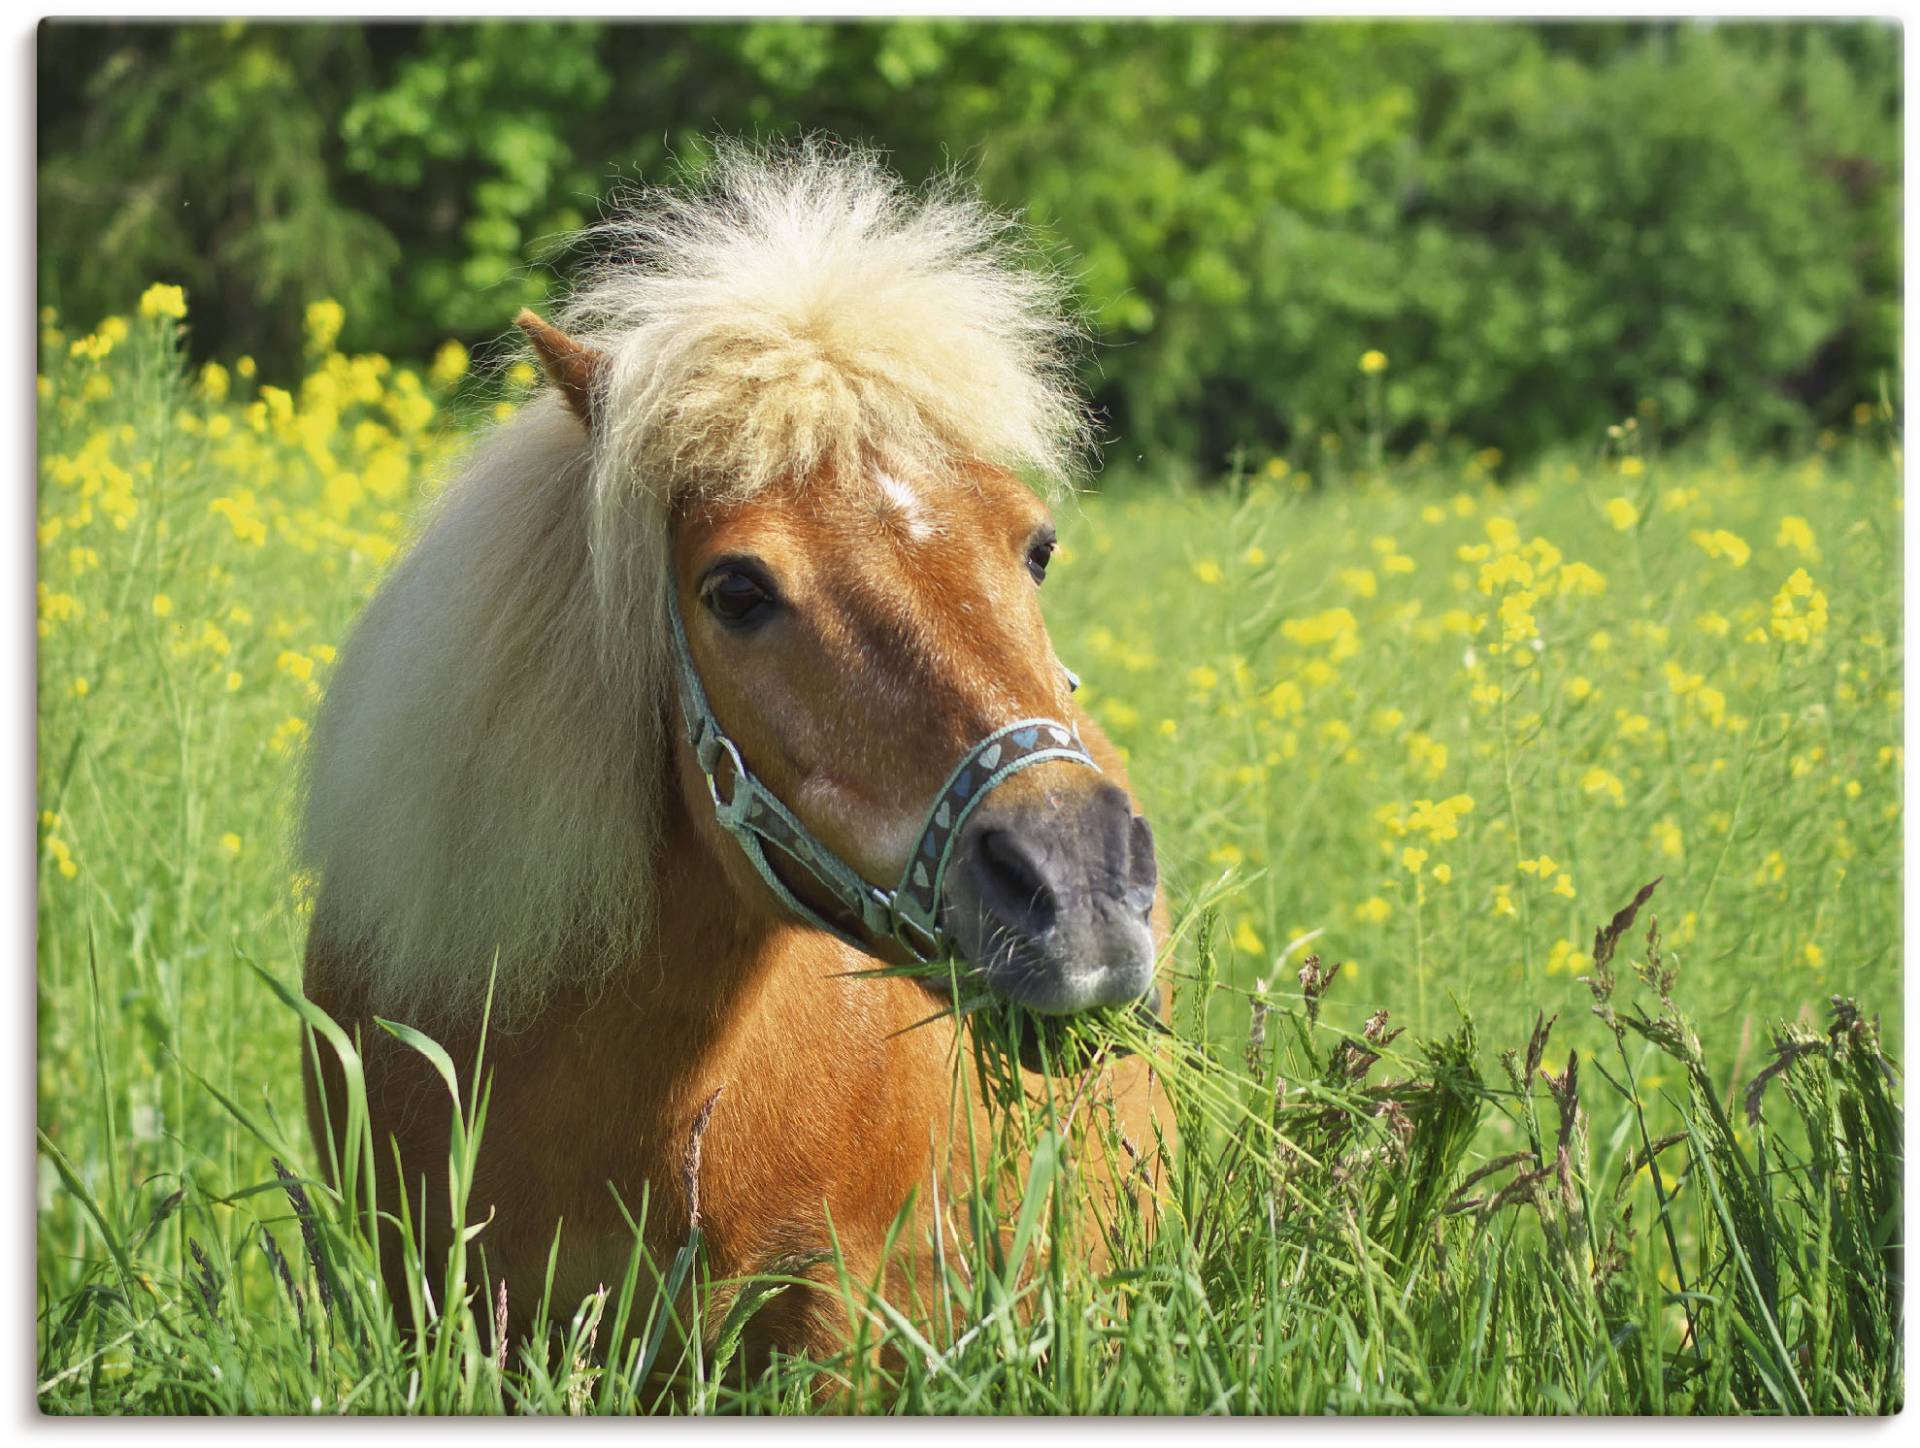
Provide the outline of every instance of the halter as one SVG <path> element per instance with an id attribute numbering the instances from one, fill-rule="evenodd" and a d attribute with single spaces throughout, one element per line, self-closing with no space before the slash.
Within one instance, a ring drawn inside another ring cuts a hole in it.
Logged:
<path id="1" fill-rule="evenodd" d="M 947 958 L 952 944 L 939 918 L 946 872 L 963 826 L 983 798 L 1012 775 L 1049 760 L 1068 760 L 1100 772 L 1072 725 L 1046 718 L 1022 719 L 999 727 L 972 746 L 953 769 L 931 807 L 899 883 L 891 890 L 872 884 L 824 844 L 747 768 L 738 749 L 714 717 L 692 658 L 677 596 L 669 585 L 668 600 L 684 728 L 713 802 L 716 821 L 733 839 L 781 903 L 800 919 L 871 955 L 874 941 L 894 941 L 922 964 Z M 766 850 L 770 845 L 804 868 L 869 936 L 861 940 L 801 901 L 773 869 Z M 729 767 L 731 786 L 724 796 L 718 774 L 723 758 Z M 1068 681 L 1076 688 L 1079 680 L 1068 670 Z"/>

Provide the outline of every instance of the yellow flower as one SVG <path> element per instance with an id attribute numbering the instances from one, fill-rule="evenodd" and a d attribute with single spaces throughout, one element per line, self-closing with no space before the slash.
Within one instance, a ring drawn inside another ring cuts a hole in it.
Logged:
<path id="1" fill-rule="evenodd" d="M 1777 547 L 1792 547 L 1810 561 L 1819 561 L 1819 552 L 1810 526 L 1804 518 L 1793 515 L 1782 516 L 1775 541 Z"/>
<path id="2" fill-rule="evenodd" d="M 1216 585 L 1224 581 L 1224 573 L 1219 563 L 1211 559 L 1203 559 L 1193 564 L 1193 572 L 1200 582 L 1207 585 Z"/>
<path id="3" fill-rule="evenodd" d="M 1632 502 L 1624 497 L 1616 497 L 1606 502 L 1605 511 L 1608 520 L 1616 530 L 1625 531 L 1633 527 L 1637 522 L 1639 517 L 1638 510 Z"/>
<path id="4" fill-rule="evenodd" d="M 1416 877 L 1420 875 L 1428 857 L 1428 851 L 1416 847 L 1408 846 L 1402 850 L 1400 860 L 1403 868 Z"/>
<path id="5" fill-rule="evenodd" d="M 1391 906 L 1382 898 L 1376 895 L 1363 902 L 1354 909 L 1358 919 L 1369 923 L 1378 924 L 1383 922 L 1391 915 Z"/>
<path id="6" fill-rule="evenodd" d="M 145 318 L 166 318 L 178 320 L 186 316 L 186 307 L 184 291 L 181 286 L 156 283 L 147 288 L 139 300 L 138 307 L 139 315 Z"/>
<path id="7" fill-rule="evenodd" d="M 1375 375 L 1385 371 L 1389 365 L 1387 355 L 1376 349 L 1368 349 L 1359 360 L 1359 367 L 1362 372 L 1369 375 Z"/>
<path id="8" fill-rule="evenodd" d="M 1636 477 L 1643 475 L 1646 469 L 1643 462 L 1638 456 L 1629 456 L 1622 459 L 1620 463 L 1620 471 L 1623 476 Z"/>
<path id="9" fill-rule="evenodd" d="M 1576 893 L 1570 874 L 1560 873 L 1557 878 L 1552 893 L 1567 898 L 1574 898 Z"/>
<path id="10" fill-rule="evenodd" d="M 1616 804 L 1624 803 L 1624 786 L 1618 777 L 1602 767 L 1596 766 L 1589 768 L 1582 777 L 1581 786 L 1584 793 L 1605 795 Z"/>
<path id="11" fill-rule="evenodd" d="M 1496 516 L 1488 518 L 1483 526 L 1493 548 L 1498 553 L 1512 552 L 1518 548 L 1520 540 L 1517 526 L 1512 519 L 1504 516 Z"/>
<path id="12" fill-rule="evenodd" d="M 152 597 L 151 608 L 155 617 L 164 618 L 170 615 L 173 611 L 173 603 L 170 597 L 163 592 Z"/>
<path id="13" fill-rule="evenodd" d="M 309 349 L 314 353 L 323 354 L 331 352 L 345 321 L 344 307 L 335 300 L 326 299 L 309 304 L 304 319 Z M 251 375 L 248 369 L 250 359 L 242 358 L 240 368 L 243 376 Z"/>
<path id="14" fill-rule="evenodd" d="M 1504 554 L 1483 565 L 1480 570 L 1478 582 L 1479 592 L 1490 596 L 1510 585 L 1528 589 L 1536 578 L 1532 566 L 1525 559 L 1513 554 Z"/>
<path id="15" fill-rule="evenodd" d="M 235 832 L 226 832 L 221 835 L 219 843 L 224 850 L 231 856 L 237 857 L 241 853 L 243 845 L 242 838 Z"/>
<path id="16" fill-rule="evenodd" d="M 1238 921 L 1233 938 L 1233 943 L 1237 949 L 1253 955 L 1264 955 L 1264 945 L 1260 937 L 1254 929 L 1250 917 L 1242 916 Z"/>
<path id="17" fill-rule="evenodd" d="M 470 360 L 468 350 L 457 341 L 449 340 L 438 349 L 429 370 L 429 379 L 435 386 L 444 389 L 454 384 L 467 372 Z"/>
<path id="18" fill-rule="evenodd" d="M 1444 842 L 1458 837 L 1457 816 L 1471 812 L 1475 806 L 1471 796 L 1459 794 L 1437 802 L 1425 799 L 1415 799 L 1404 828 L 1424 832 L 1433 842 Z"/>
<path id="19" fill-rule="evenodd" d="M 1607 588 L 1606 576 L 1584 562 L 1575 561 L 1567 564 L 1558 572 L 1558 591 L 1564 595 L 1597 596 L 1604 594 Z"/>
<path id="20" fill-rule="evenodd" d="M 288 716 L 278 725 L 269 741 L 269 749 L 277 755 L 288 753 L 306 734 L 308 727 L 303 719 L 293 716 Z"/>
<path id="21" fill-rule="evenodd" d="M 1704 676 L 1697 673 L 1691 673 L 1675 661 L 1669 660 L 1664 664 L 1663 669 L 1670 688 L 1677 695 L 1685 696 L 1700 688 L 1704 682 Z"/>
<path id="22" fill-rule="evenodd" d="M 1825 631 L 1828 618 L 1827 599 L 1803 568 L 1797 568 L 1783 584 L 1772 601 L 1769 629 L 1775 637 L 1787 642 L 1804 644 Z"/>
<path id="23" fill-rule="evenodd" d="M 1524 642 L 1535 637 L 1538 631 L 1537 622 L 1530 608 L 1538 596 L 1530 589 L 1521 589 L 1505 594 L 1502 598 L 1498 610 L 1502 625 L 1502 641 L 1509 644 Z"/>
<path id="24" fill-rule="evenodd" d="M 1724 529 L 1710 530 L 1693 530 L 1689 535 L 1691 540 L 1712 558 L 1724 558 L 1737 568 L 1744 567 L 1750 556 L 1751 549 L 1744 539 Z"/>
<path id="25" fill-rule="evenodd" d="M 1452 876 L 1452 871 L 1450 865 L 1442 863 L 1434 866 L 1431 872 L 1432 878 L 1438 883 L 1444 885 L 1450 883 Z"/>
<path id="26" fill-rule="evenodd" d="M 1591 963 L 1588 956 L 1577 949 L 1573 941 L 1562 938 L 1555 941 L 1550 949 L 1545 969 L 1548 975 L 1563 973 L 1575 975 L 1587 969 Z"/>
<path id="27" fill-rule="evenodd" d="M 46 848 L 52 858 L 59 873 L 63 878 L 72 879 L 77 876 L 77 866 L 65 841 L 58 836 L 50 834 L 46 841 Z"/>
<path id="28" fill-rule="evenodd" d="M 72 680 L 71 689 L 76 698 L 86 698 L 90 691 L 90 683 L 84 676 L 77 676 Z"/>
<path id="29" fill-rule="evenodd" d="M 1449 752 L 1446 746 L 1420 731 L 1414 731 L 1408 736 L 1407 745 L 1410 762 L 1421 767 L 1428 779 L 1438 779 L 1445 773 L 1449 758 Z"/>

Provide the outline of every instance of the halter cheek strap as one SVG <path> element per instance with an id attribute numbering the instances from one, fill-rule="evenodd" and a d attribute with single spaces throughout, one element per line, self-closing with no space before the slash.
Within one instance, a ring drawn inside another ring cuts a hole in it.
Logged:
<path id="1" fill-rule="evenodd" d="M 869 882 L 823 843 L 747 768 L 737 747 L 718 725 L 694 665 L 678 601 L 670 589 L 668 601 L 685 733 L 708 787 L 717 819 L 783 906 L 797 917 L 865 952 L 881 941 L 894 941 L 922 963 L 946 958 L 952 947 L 940 919 L 946 872 L 962 828 L 982 799 L 995 787 L 1022 770 L 1050 760 L 1069 760 L 1100 772 L 1072 725 L 1041 717 L 1005 724 L 972 746 L 953 769 L 931 807 L 900 881 L 891 891 Z M 863 940 L 800 901 L 771 865 L 769 845 L 805 869 L 866 934 Z M 719 776 L 723 759 L 730 778 L 724 793 Z M 1068 670 L 1069 683 L 1076 688 L 1079 680 Z"/>

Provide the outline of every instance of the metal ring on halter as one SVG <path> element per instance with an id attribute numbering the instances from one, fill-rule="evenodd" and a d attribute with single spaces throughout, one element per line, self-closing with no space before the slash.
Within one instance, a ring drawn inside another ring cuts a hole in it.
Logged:
<path id="1" fill-rule="evenodd" d="M 898 885 L 892 891 L 873 884 L 817 838 L 750 770 L 714 716 L 693 662 L 677 598 L 669 586 L 668 605 L 684 726 L 720 823 L 783 905 L 798 917 L 869 954 L 884 940 L 896 943 L 921 963 L 945 959 L 952 947 L 940 920 L 946 871 L 965 822 L 986 794 L 1017 772 L 1052 759 L 1070 761 L 1101 772 L 1072 724 L 1045 718 L 1024 719 L 1000 727 L 972 746 L 951 772 L 929 810 Z M 801 901 L 773 869 L 766 853 L 768 844 L 798 863 L 872 939 L 861 940 Z M 723 756 L 732 768 L 728 797 L 722 799 L 717 774 Z M 1065 669 L 1071 688 L 1079 679 Z"/>
<path id="2" fill-rule="evenodd" d="M 730 762 L 732 778 L 728 797 L 721 798 L 717 768 L 703 765 L 703 772 L 716 812 L 734 812 L 744 795 L 739 785 L 746 771 L 736 746 L 724 734 L 714 737 L 718 753 L 723 753 Z"/>

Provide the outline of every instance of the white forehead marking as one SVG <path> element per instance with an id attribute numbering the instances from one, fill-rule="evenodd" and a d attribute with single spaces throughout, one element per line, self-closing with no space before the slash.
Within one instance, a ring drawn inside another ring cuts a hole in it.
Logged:
<path id="1" fill-rule="evenodd" d="M 911 537 L 916 541 L 923 541 L 934 532 L 923 501 L 912 487 L 885 470 L 876 468 L 874 476 L 889 509 L 898 515 L 905 524 Z"/>

